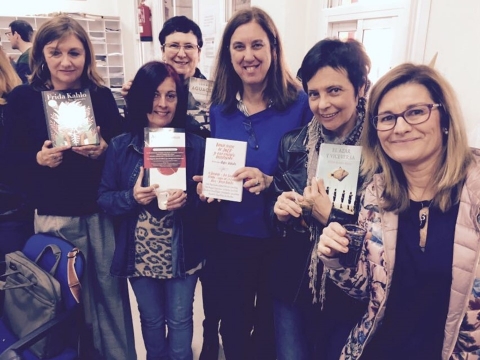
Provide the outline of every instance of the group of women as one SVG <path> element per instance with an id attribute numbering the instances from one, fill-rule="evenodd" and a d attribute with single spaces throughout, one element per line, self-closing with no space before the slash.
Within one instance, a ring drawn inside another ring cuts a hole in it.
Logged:
<path id="1" fill-rule="evenodd" d="M 1 161 L 8 174 L 3 180 L 12 192 L 25 193 L 26 209 L 34 209 L 35 232 L 47 232 L 65 238 L 81 249 L 89 264 L 87 277 L 82 280 L 86 323 L 93 329 L 93 358 L 136 359 L 125 278 L 129 279 L 137 299 L 147 359 L 191 359 L 193 295 L 200 273 L 204 294 L 206 340 L 214 351 L 202 351 L 201 360 L 218 358 L 218 321 L 226 359 L 463 359 L 480 357 L 479 315 L 480 195 L 478 152 L 468 148 L 460 107 L 452 89 L 439 73 L 424 65 L 402 64 L 388 72 L 369 90 L 370 60 L 359 42 L 325 39 L 314 45 L 304 58 L 299 73 L 302 85 L 287 69 L 281 38 L 273 21 L 263 10 L 254 7 L 236 12 L 226 25 L 219 47 L 210 112 L 211 137 L 247 142 L 246 165 L 232 175 L 244 184 L 243 202 L 214 201 L 201 195 L 205 142 L 186 115 L 188 96 L 185 83 L 190 76 L 200 76 L 197 66 L 203 41 L 198 25 L 181 16 L 167 21 L 159 36 L 164 60 L 144 64 L 125 89 L 128 112 L 126 132 L 120 135 L 122 121 L 110 91 L 101 85 L 89 37 L 76 21 L 66 16 L 55 17 L 43 24 L 36 33 L 31 56 L 32 74 L 28 85 L 17 86 L 14 78 L 1 85 L 4 132 Z M 79 147 L 52 147 L 47 134 L 40 91 L 89 88 L 101 143 Z M 170 189 L 166 211 L 157 207 L 156 185 L 145 184 L 143 128 L 186 128 L 187 190 Z M 315 177 L 321 143 L 363 145 L 358 217 L 334 209 L 321 179 Z M 357 267 L 342 268 L 337 255 L 349 251 L 343 224 L 356 222 L 368 231 Z M 300 203 L 310 204 L 310 211 L 302 210 Z"/>

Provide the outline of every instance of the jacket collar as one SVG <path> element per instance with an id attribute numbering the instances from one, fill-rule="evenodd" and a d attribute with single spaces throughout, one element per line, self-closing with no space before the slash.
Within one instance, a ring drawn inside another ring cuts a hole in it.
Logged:
<path id="1" fill-rule="evenodd" d="M 293 139 L 291 144 L 288 149 L 288 152 L 299 152 L 306 153 L 306 147 L 304 143 L 307 133 L 308 129 L 308 125 L 303 127 L 300 131 Z"/>

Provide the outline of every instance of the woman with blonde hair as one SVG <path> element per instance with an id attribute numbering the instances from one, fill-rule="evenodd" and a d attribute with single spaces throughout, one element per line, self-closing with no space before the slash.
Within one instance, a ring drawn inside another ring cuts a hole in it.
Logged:
<path id="1" fill-rule="evenodd" d="M 362 206 L 358 223 L 368 232 L 358 265 L 352 268 L 343 268 L 339 263 L 338 254 L 348 252 L 346 231 L 339 223 L 331 223 L 321 234 L 318 250 L 332 280 L 351 296 L 369 301 L 367 310 L 357 325 L 353 328 L 342 352 L 342 359 L 463 359 L 477 356 L 480 349 L 480 337 L 477 330 L 480 313 L 480 269 L 479 265 L 480 243 L 480 151 L 469 149 L 463 120 L 454 91 L 438 72 L 425 65 L 403 64 L 391 70 L 376 83 L 371 92 L 367 112 L 370 122 L 366 124 L 362 139 L 364 154 L 363 173 L 371 179 L 362 196 Z"/>
<path id="2" fill-rule="evenodd" d="M 287 68 L 282 44 L 279 33 L 273 21 L 266 12 L 256 7 L 235 12 L 226 25 L 219 48 L 218 58 L 213 77 L 215 81 L 213 88 L 210 115 L 212 137 L 247 142 L 246 166 L 238 169 L 233 175 L 235 179 L 243 182 L 244 191 L 241 202 L 221 201 L 219 218 L 211 252 L 207 255 L 206 276 L 210 276 L 218 294 L 221 317 L 221 334 L 227 359 L 276 359 L 273 323 L 273 302 L 270 291 L 269 274 L 277 243 L 269 224 L 267 213 L 268 199 L 267 195 L 277 163 L 277 150 L 282 136 L 288 131 L 307 123 L 313 116 L 308 105 L 308 100 L 299 83 Z"/>
<path id="3" fill-rule="evenodd" d="M 28 237 L 33 234 L 33 212 L 28 207 L 20 188 L 16 186 L 15 179 L 12 178 L 12 174 L 6 171 L 2 171 L 0 177 L 0 240 L 0 261 L 3 261 L 5 254 L 18 250 L 21 250 Z M 1 148 L 4 125 L 4 112 L 7 102 L 7 96 L 15 87 L 21 84 L 21 81 L 7 56 L 3 50 L 0 50 L 0 146 Z M 3 155 L 0 159 L 2 169 L 5 169 L 3 163 L 4 159 Z"/>
<path id="4" fill-rule="evenodd" d="M 112 223 L 97 205 L 97 194 L 107 147 L 111 138 L 118 133 L 121 117 L 110 89 L 106 88 L 96 69 L 93 48 L 87 33 L 77 21 L 65 14 L 47 20 L 37 31 L 31 51 L 30 66 L 32 70 L 30 84 L 17 87 L 10 94 L 6 112 L 6 132 L 4 148 L 8 162 L 8 172 L 15 174 L 17 181 L 28 193 L 28 197 L 35 209 L 35 233 L 48 233 L 68 240 L 82 251 L 88 264 L 82 283 L 83 304 L 85 309 L 85 317 L 97 354 L 83 354 L 84 358 L 102 357 L 108 359 L 135 359 L 135 354 L 132 325 L 126 280 L 111 277 L 109 271 L 114 249 L 114 236 Z M 89 89 L 100 144 L 77 146 L 66 145 L 54 147 L 48 135 L 41 92 L 45 90 L 78 90 Z"/>

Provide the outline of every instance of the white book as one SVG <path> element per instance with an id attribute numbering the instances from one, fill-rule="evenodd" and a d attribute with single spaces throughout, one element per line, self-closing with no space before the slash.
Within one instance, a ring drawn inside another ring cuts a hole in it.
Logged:
<path id="1" fill-rule="evenodd" d="M 174 189 L 180 189 L 185 191 L 187 187 L 186 180 L 185 134 L 183 129 L 167 128 L 145 128 L 144 133 L 145 142 L 144 151 L 144 166 L 149 186 L 155 184 L 159 184 L 159 191 Z"/>
<path id="2" fill-rule="evenodd" d="M 322 143 L 320 147 L 316 175 L 317 179 L 323 179 L 325 187 L 334 207 L 348 214 L 353 214 L 356 208 L 355 203 L 357 190 L 362 146 L 331 144 Z"/>
<path id="3" fill-rule="evenodd" d="M 211 198 L 238 202 L 242 202 L 243 186 L 243 180 L 237 181 L 233 179 L 233 173 L 240 168 L 245 166 L 247 145 L 247 142 L 220 139 L 210 138 L 206 138 L 206 146 L 204 167 L 203 180 L 203 193 L 207 198 Z"/>

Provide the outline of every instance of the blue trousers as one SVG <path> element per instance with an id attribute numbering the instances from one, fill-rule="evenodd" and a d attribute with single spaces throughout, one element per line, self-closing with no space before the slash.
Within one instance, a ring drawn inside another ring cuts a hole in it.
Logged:
<path id="1" fill-rule="evenodd" d="M 146 277 L 139 277 L 129 278 L 138 303 L 143 337 L 147 354 L 147 360 L 192 360 L 193 356 L 191 346 L 193 335 L 193 308 L 194 292 L 198 277 L 198 272 L 185 278 L 163 279 L 157 279 Z"/>

